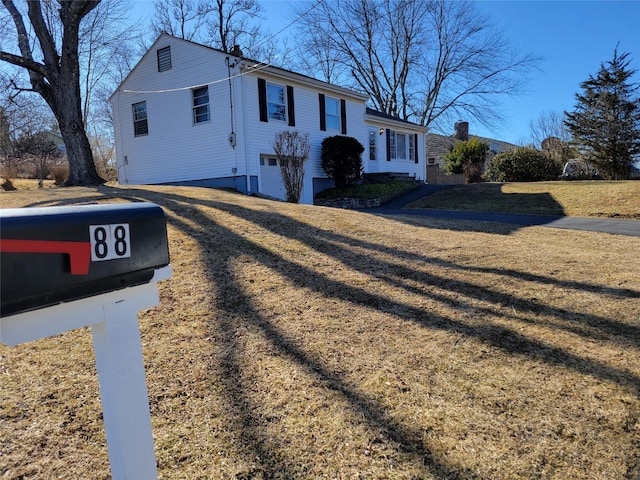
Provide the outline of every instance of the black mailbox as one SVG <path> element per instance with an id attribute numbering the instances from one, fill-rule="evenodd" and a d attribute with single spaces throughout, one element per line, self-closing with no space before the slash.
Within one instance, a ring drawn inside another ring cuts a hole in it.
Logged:
<path id="1" fill-rule="evenodd" d="M 165 215 L 161 207 L 148 203 L 93 205 L 13 209 L 0 209 L 0 317 L 41 308 L 150 282 L 156 270 L 169 264 L 169 257 Z"/>

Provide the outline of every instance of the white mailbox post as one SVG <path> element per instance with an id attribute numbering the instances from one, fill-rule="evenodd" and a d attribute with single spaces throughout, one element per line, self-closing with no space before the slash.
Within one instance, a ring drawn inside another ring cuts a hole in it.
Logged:
<path id="1" fill-rule="evenodd" d="M 1 301 L 0 318 L 0 342 L 10 346 L 54 335 L 85 326 L 91 327 L 111 469 L 112 478 L 138 480 L 158 478 L 137 314 L 141 310 L 159 304 L 157 282 L 171 277 L 165 219 L 162 209 L 154 204 L 128 204 L 54 208 L 0 210 Z"/>

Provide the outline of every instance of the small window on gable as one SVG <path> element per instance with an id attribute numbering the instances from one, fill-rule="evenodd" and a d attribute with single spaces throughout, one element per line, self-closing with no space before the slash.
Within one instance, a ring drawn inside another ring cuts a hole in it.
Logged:
<path id="1" fill-rule="evenodd" d="M 340 103 L 339 99 L 329 97 L 325 97 L 325 104 L 326 126 L 327 130 L 341 130 L 340 125 Z"/>
<path id="2" fill-rule="evenodd" d="M 208 92 L 208 86 L 204 86 L 192 90 L 193 100 L 193 122 L 194 124 L 206 122 L 210 121 L 209 97 Z"/>
<path id="3" fill-rule="evenodd" d="M 166 71 L 171 69 L 172 67 L 171 55 L 170 46 L 168 46 L 157 50 L 158 72 Z"/>
<path id="4" fill-rule="evenodd" d="M 146 106 L 146 102 L 143 101 L 138 103 L 132 104 L 133 117 L 134 131 L 134 136 L 140 136 L 148 134 L 148 127 Z"/>

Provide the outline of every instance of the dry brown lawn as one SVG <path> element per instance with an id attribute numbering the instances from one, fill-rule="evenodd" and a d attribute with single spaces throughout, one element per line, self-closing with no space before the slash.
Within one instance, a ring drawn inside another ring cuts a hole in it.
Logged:
<path id="1" fill-rule="evenodd" d="M 373 479 L 639 479 L 640 465 L 640 239 L 599 233 L 422 218 L 386 217 L 319 207 L 283 204 L 210 189 L 166 187 L 24 190 L 0 194 L 1 207 L 63 205 L 75 202 L 153 201 L 167 211 L 173 278 L 160 284 L 161 305 L 139 315 L 159 475 L 164 479 Z M 0 346 L 0 479 L 109 479 L 109 465 L 89 329 L 84 329 L 12 348 Z"/>
<path id="2" fill-rule="evenodd" d="M 555 181 L 551 182 L 485 183 L 454 186 L 427 196 L 411 205 L 415 208 L 428 208 L 475 211 L 578 216 L 640 219 L 640 181 Z"/>

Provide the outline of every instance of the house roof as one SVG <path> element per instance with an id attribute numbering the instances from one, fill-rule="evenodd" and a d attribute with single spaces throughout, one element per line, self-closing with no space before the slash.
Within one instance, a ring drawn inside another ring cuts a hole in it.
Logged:
<path id="1" fill-rule="evenodd" d="M 388 124 L 396 124 L 402 127 L 407 127 L 418 130 L 423 131 L 421 132 L 426 133 L 428 129 L 427 127 L 402 119 L 399 117 L 384 113 L 376 110 L 366 106 L 366 111 L 367 121 L 371 122 L 375 122 L 377 119 L 379 123 Z"/>
<path id="2" fill-rule="evenodd" d="M 284 68 L 271 65 L 244 57 L 237 57 L 242 62 L 239 66 L 242 75 L 250 74 L 255 76 L 259 73 L 262 75 L 270 75 L 309 85 L 313 85 L 324 90 L 363 101 L 369 100 L 369 95 L 350 89 L 325 82 Z M 163 32 L 158 37 L 112 94 L 110 99 L 119 91 L 146 56 L 150 54 L 162 40 L 168 38 L 174 41 L 182 42 L 186 43 L 232 57 L 233 54 L 225 52 L 219 49 L 176 37 L 167 33 Z"/>
<path id="3" fill-rule="evenodd" d="M 439 157 L 443 154 L 448 152 L 449 150 L 458 140 L 454 134 L 450 135 L 444 135 L 432 133 L 427 134 L 427 157 Z M 500 140 L 485 137 L 477 136 L 470 134 L 469 138 L 475 137 L 491 146 L 496 145 L 498 151 L 492 153 L 499 153 L 510 150 L 517 147 L 517 145 Z"/>

